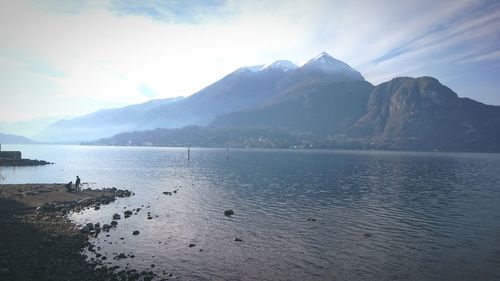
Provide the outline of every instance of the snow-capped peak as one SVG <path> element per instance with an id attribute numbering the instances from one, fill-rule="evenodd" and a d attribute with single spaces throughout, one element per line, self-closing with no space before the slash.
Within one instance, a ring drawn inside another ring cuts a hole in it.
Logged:
<path id="1" fill-rule="evenodd" d="M 334 58 L 325 52 L 323 52 L 307 62 L 303 67 L 308 68 L 314 68 L 329 72 L 357 72 L 352 67 L 341 61 Z"/>
<path id="2" fill-rule="evenodd" d="M 237 69 L 237 72 L 249 71 L 250 72 L 257 72 L 261 70 L 265 65 L 256 65 L 254 66 L 249 66 L 239 67 L 241 68 Z"/>
<path id="3" fill-rule="evenodd" d="M 266 65 L 259 70 L 261 71 L 269 69 L 274 69 L 281 70 L 286 72 L 287 71 L 293 70 L 299 67 L 290 61 L 286 60 L 278 60 L 270 64 Z"/>
<path id="4" fill-rule="evenodd" d="M 317 61 L 320 60 L 326 60 L 333 59 L 333 57 L 328 54 L 329 53 L 323 52 L 321 53 L 317 56 L 312 59 L 313 60 Z"/>

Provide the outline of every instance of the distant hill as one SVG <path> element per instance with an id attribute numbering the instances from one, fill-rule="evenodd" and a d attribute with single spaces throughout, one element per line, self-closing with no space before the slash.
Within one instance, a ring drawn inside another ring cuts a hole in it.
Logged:
<path id="1" fill-rule="evenodd" d="M 28 138 L 22 136 L 12 135 L 0 133 L 0 144 L 32 144 L 37 143 L 32 140 Z"/>
<path id="2" fill-rule="evenodd" d="M 71 119 L 62 119 L 50 125 L 34 136 L 33 138 L 40 141 L 62 143 L 68 142 L 77 143 L 84 140 L 92 140 L 104 137 L 112 136 L 121 132 L 133 129 L 138 119 L 147 112 L 161 106 L 181 101 L 184 97 L 177 97 L 150 101 L 140 104 L 113 109 L 104 109 L 84 116 Z"/>
<path id="3" fill-rule="evenodd" d="M 28 120 L 16 121 L 0 121 L 0 131 L 6 134 L 19 135 L 29 137 L 31 137 L 39 132 L 51 124 L 65 117 L 61 116 L 51 116 L 45 117 L 36 118 Z"/>
<path id="4" fill-rule="evenodd" d="M 240 68 L 196 93 L 184 99 L 175 101 L 163 100 L 151 107 L 146 104 L 136 105 L 127 108 L 101 111 L 70 120 L 62 120 L 50 126 L 35 136 L 35 139 L 57 142 L 75 142 L 107 137 L 117 133 L 122 132 L 160 128 L 178 128 L 190 125 L 207 125 L 220 115 L 232 112 L 250 109 L 281 100 L 289 93 L 299 89 L 320 83 L 350 81 L 365 81 L 361 74 L 346 64 L 323 53 L 299 67 L 289 61 L 279 60 L 268 65 L 260 65 Z"/>
<path id="5" fill-rule="evenodd" d="M 294 132 L 279 128 L 221 128 L 201 126 L 187 126 L 182 128 L 168 129 L 157 129 L 153 130 L 123 133 L 117 135 L 113 137 L 85 143 L 83 144 L 94 145 L 129 146 L 153 146 L 186 147 L 190 146 L 201 147 L 226 147 L 226 146 L 243 148 L 247 147 L 258 148 L 288 148 L 299 145 L 308 145 L 314 142 L 315 135 L 301 132 Z"/>

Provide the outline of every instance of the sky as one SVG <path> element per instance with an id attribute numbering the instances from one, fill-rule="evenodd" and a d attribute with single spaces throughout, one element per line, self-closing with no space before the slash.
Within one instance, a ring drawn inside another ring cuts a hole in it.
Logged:
<path id="1" fill-rule="evenodd" d="M 324 51 L 356 68 L 367 80 L 376 85 L 398 76 L 434 76 L 461 96 L 469 97 L 488 104 L 500 105 L 500 1 L 454 0 L 420 0 L 336 1 L 306 0 L 300 1 L 244 0 L 226 1 L 220 0 L 164 1 L 104 0 L 96 1 L 74 0 L 0 0 L 0 122 L 24 120 L 49 116 L 78 116 L 104 108 L 116 107 L 143 102 L 153 99 L 190 95 L 242 66 L 265 64 L 281 59 L 288 59 L 300 65 Z"/>

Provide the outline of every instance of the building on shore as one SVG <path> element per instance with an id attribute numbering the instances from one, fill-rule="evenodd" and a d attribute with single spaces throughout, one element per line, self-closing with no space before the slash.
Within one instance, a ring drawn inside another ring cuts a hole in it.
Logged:
<path id="1" fill-rule="evenodd" d="M 0 159 L 21 159 L 22 157 L 22 155 L 20 151 L 2 151 L 1 147 L 1 143 L 0 146 Z"/>

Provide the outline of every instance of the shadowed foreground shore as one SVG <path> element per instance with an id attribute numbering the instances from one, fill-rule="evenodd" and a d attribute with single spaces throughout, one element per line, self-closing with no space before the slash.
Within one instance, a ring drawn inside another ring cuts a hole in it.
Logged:
<path id="1" fill-rule="evenodd" d="M 88 247 L 89 233 L 80 230 L 65 217 L 66 213 L 89 207 L 95 208 L 102 204 L 109 204 L 117 198 L 131 196 L 132 192 L 114 189 L 93 190 L 87 189 L 77 193 L 68 192 L 63 184 L 8 184 L 0 186 L 0 280 L 124 280 L 122 279 L 133 280 L 139 279 L 139 275 L 133 271 L 129 272 L 115 272 L 116 268 L 108 268 L 99 262 L 88 263 L 85 256 L 80 252 L 84 247 Z"/>

